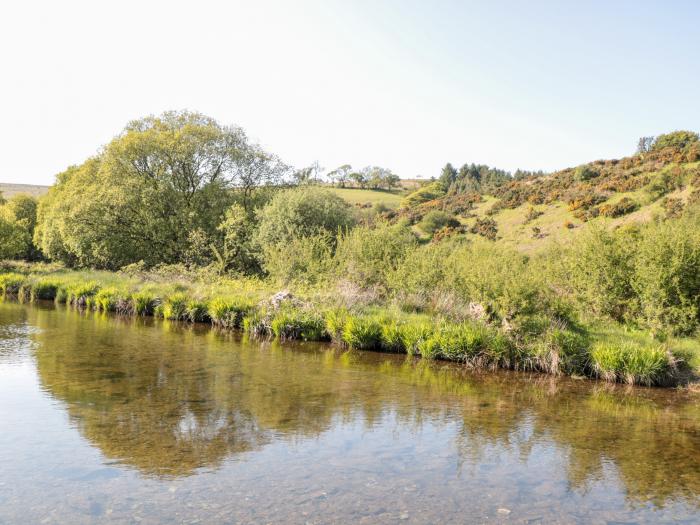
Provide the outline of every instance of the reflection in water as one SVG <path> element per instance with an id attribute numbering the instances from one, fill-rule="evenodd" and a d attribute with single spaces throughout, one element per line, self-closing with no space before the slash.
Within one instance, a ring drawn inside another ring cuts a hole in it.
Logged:
<path id="1" fill-rule="evenodd" d="M 180 480 L 202 484 L 207 475 L 229 478 L 241 461 L 250 465 L 274 453 L 273 468 L 261 468 L 251 484 L 279 479 L 293 493 L 300 484 L 328 478 L 338 496 L 370 471 L 387 485 L 409 483 L 437 491 L 439 499 L 405 511 L 407 518 L 452 520 L 466 509 L 477 512 L 490 491 L 499 494 L 503 504 L 515 509 L 542 506 L 533 516 L 564 516 L 561 522 L 586 521 L 602 506 L 625 510 L 625 517 L 662 516 L 669 506 L 680 517 L 691 516 L 700 509 L 700 406 L 697 396 L 677 391 L 635 389 L 596 383 L 508 373 L 471 375 L 454 365 L 416 361 L 393 355 L 344 352 L 323 345 L 262 343 L 202 328 L 142 319 L 122 319 L 49 308 L 34 308 L 0 304 L 0 368 L 13 342 L 22 338 L 34 342 L 33 356 L 41 387 L 67 410 L 72 426 L 105 456 L 103 463 L 134 469 L 138 477 L 160 484 Z M 332 506 L 334 514 L 324 514 L 311 497 L 309 508 L 319 521 L 351 520 L 350 503 Z M 365 462 L 349 464 L 330 447 L 346 442 L 348 455 L 360 449 Z M 354 503 L 373 510 L 372 493 L 380 490 L 372 487 L 356 490 Z M 292 470 L 294 452 L 308 449 L 308 462 L 302 475 Z M 369 521 L 390 519 L 374 509 Z M 419 498 L 408 498 L 405 506 L 418 505 Z M 278 500 L 273 511 L 280 512 L 285 504 Z M 333 472 L 343 472 L 343 480 L 333 478 Z M 264 517 L 248 514 L 246 520 Z"/>

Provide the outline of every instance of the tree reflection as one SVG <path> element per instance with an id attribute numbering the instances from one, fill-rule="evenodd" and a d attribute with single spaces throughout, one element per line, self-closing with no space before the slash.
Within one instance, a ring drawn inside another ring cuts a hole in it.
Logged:
<path id="1" fill-rule="evenodd" d="M 526 462 L 535 443 L 545 443 L 566 452 L 566 476 L 571 489 L 584 490 L 589 483 L 604 476 L 604 467 L 610 464 L 632 500 L 660 505 L 678 497 L 695 503 L 700 490 L 700 406 L 696 395 L 674 391 L 632 389 L 583 381 L 561 380 L 547 376 L 501 373 L 471 374 L 451 364 L 429 363 L 382 354 L 359 354 L 313 345 L 283 345 L 242 340 L 238 335 L 141 319 L 115 319 L 68 310 L 54 311 L 29 309 L 30 322 L 43 330 L 32 336 L 38 344 L 36 354 L 39 375 L 46 390 L 66 404 L 68 412 L 82 434 L 108 456 L 151 476 L 184 476 L 203 468 L 213 468 L 280 439 L 295 440 L 318 436 L 340 421 L 361 421 L 368 429 L 381 424 L 390 414 L 406 428 L 419 428 L 427 422 L 459 421 L 456 445 L 463 465 L 475 465 L 497 450 L 510 450 Z"/>

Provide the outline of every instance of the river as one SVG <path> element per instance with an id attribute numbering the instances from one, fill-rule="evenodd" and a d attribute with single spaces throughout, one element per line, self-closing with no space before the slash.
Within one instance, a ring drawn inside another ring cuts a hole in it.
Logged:
<path id="1" fill-rule="evenodd" d="M 700 523 L 700 395 L 681 390 L 647 389 L 522 373 L 474 373 L 454 364 L 425 362 L 399 355 L 342 351 L 329 345 L 250 340 L 240 334 L 149 319 L 129 319 L 77 311 L 70 308 L 0 302 L 0 523 L 494 523 Z"/>

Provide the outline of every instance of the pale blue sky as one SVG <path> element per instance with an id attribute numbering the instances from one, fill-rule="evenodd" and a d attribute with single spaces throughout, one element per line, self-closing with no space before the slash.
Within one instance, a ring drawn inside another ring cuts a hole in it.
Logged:
<path id="1" fill-rule="evenodd" d="M 359 167 L 371 164 L 385 166 L 404 177 L 437 175 L 446 161 L 485 163 L 507 169 L 556 169 L 599 158 L 619 157 L 632 153 L 638 137 L 679 129 L 700 130 L 700 1 L 568 2 L 521 1 L 501 2 L 369 0 L 269 1 L 230 2 L 112 1 L 11 2 L 0 5 L 0 142 L 4 151 L 0 182 L 51 184 L 56 173 L 94 153 L 133 118 L 170 109 L 195 109 L 226 123 L 240 124 L 256 139 L 297 167 L 316 161 L 330 169 L 347 162 Z"/>

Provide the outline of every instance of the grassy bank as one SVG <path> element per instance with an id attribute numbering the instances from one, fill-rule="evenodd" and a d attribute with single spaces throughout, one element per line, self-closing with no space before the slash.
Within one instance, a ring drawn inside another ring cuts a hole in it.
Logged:
<path id="1" fill-rule="evenodd" d="M 500 368 L 589 377 L 632 384 L 671 386 L 689 381 L 700 363 L 700 344 L 694 339 L 669 339 L 661 343 L 640 332 L 628 332 L 614 326 L 587 326 L 562 319 L 553 323 L 547 318 L 533 315 L 513 325 L 492 322 L 477 315 L 458 320 L 434 313 L 407 312 L 391 304 L 375 306 L 345 304 L 330 293 L 325 295 L 317 291 L 300 289 L 292 293 L 280 291 L 268 281 L 253 279 L 230 279 L 201 274 L 186 274 L 173 271 L 121 273 L 94 271 L 71 271 L 48 265 L 20 265 L 0 274 L 0 290 L 3 295 L 24 301 L 51 300 L 74 307 L 126 315 L 152 316 L 175 321 L 208 323 L 223 329 L 242 329 L 257 337 L 326 341 L 354 349 L 405 353 L 429 359 L 441 359 L 460 362 L 470 367 L 493 369 Z"/>

